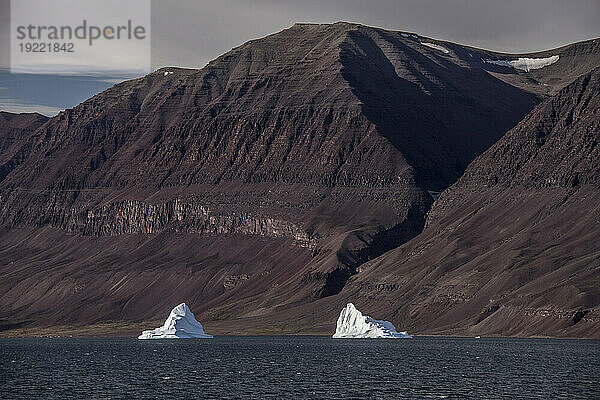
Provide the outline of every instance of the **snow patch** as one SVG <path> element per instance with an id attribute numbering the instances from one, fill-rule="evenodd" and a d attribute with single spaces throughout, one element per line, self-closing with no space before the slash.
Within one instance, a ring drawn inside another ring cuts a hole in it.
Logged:
<path id="1" fill-rule="evenodd" d="M 406 332 L 397 332 L 393 324 L 387 321 L 376 320 L 368 316 L 364 316 L 352 303 L 348 303 L 346 307 L 341 312 L 337 321 L 336 331 L 332 338 L 413 338 Z"/>
<path id="2" fill-rule="evenodd" d="M 167 75 L 173 74 L 173 71 L 165 71 L 164 74 L 164 76 L 169 76 Z"/>
<path id="3" fill-rule="evenodd" d="M 442 46 L 432 43 L 425 42 L 421 42 L 422 45 L 435 49 L 441 51 L 446 54 L 449 54 L 450 52 L 449 50 Z"/>
<path id="4" fill-rule="evenodd" d="M 559 60 L 559 55 L 555 55 L 550 57 L 544 58 L 519 58 L 515 60 L 494 60 L 488 59 L 482 60 L 486 63 L 502 66 L 509 67 L 516 69 L 521 70 L 528 72 L 531 70 L 538 69 L 548 66 L 555 63 Z"/>
<path id="5" fill-rule="evenodd" d="M 171 339 L 186 338 L 211 338 L 214 337 L 205 333 L 202 325 L 195 318 L 193 314 L 185 303 L 182 303 L 173 309 L 163 325 L 160 327 L 153 330 L 147 330 L 142 332 L 138 339 L 162 339 L 167 338 Z"/>
<path id="6" fill-rule="evenodd" d="M 402 36 L 406 38 L 412 37 L 410 38 L 418 39 L 418 36 L 414 34 L 401 33 Z"/>

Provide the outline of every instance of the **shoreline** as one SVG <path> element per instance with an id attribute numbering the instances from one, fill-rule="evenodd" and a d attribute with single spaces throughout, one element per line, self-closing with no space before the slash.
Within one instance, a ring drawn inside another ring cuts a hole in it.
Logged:
<path id="1" fill-rule="evenodd" d="M 64 325 L 44 327 L 19 328 L 0 331 L 0 339 L 61 338 L 136 338 L 143 330 L 162 325 L 161 321 L 149 322 L 109 322 L 82 326 Z M 215 326 L 209 322 L 204 324 L 207 332 L 214 336 L 235 337 L 280 336 L 296 337 L 301 336 L 310 336 L 331 337 L 335 329 L 330 332 L 322 330 L 314 331 L 304 331 L 269 328 L 259 329 L 250 327 L 243 329 L 233 329 L 221 326 Z M 428 338 L 438 337 L 471 339 L 478 340 L 474 337 L 479 335 L 481 339 L 499 338 L 512 339 L 549 339 L 572 340 L 600 340 L 600 337 L 574 337 L 537 335 L 523 336 L 513 335 L 509 336 L 480 334 L 474 335 L 445 333 L 411 332 L 415 337 Z"/>

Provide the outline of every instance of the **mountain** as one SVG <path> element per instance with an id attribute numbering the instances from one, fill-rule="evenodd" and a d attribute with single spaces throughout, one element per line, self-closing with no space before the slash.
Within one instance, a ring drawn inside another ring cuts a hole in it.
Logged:
<path id="1" fill-rule="evenodd" d="M 0 324 L 6 328 L 92 324 L 107 321 L 141 321 L 169 311 L 171 305 L 186 301 L 213 332 L 241 329 L 248 333 L 269 322 L 275 332 L 326 331 L 336 324 L 328 309 L 348 294 L 349 282 L 358 282 L 367 263 L 416 238 L 423 229 L 435 193 L 444 191 L 462 175 L 469 163 L 489 148 L 538 104 L 599 64 L 600 45 L 591 40 L 540 54 L 508 55 L 442 42 L 406 32 L 394 32 L 347 23 L 324 25 L 298 24 L 279 33 L 247 43 L 223 55 L 200 70 L 164 68 L 142 78 L 121 83 L 32 129 L 0 153 Z M 523 57 L 545 65 L 537 69 L 519 70 Z M 429 329 L 427 325 L 393 321 L 401 326 Z"/>
<path id="2" fill-rule="evenodd" d="M 427 226 L 417 238 L 365 265 L 344 290 L 344 295 L 357 301 L 357 295 L 372 309 L 385 310 L 398 321 L 405 321 L 417 330 L 435 334 L 600 337 L 600 163 L 600 68 L 596 68 L 539 105 L 520 123 L 470 165 L 463 176 L 436 201 L 428 215 Z"/>

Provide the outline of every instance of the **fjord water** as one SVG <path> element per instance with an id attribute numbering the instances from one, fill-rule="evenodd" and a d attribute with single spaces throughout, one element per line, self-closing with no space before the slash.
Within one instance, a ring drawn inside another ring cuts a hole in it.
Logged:
<path id="1" fill-rule="evenodd" d="M 521 399 L 600 399 L 600 341 L 532 339 L 487 339 L 418 337 L 413 339 L 379 340 L 334 339 L 323 337 L 217 337 L 205 339 L 140 341 L 128 338 L 86 338 L 0 339 L 0 398 L 15 399 L 108 399 L 267 398 L 376 398 Z"/>

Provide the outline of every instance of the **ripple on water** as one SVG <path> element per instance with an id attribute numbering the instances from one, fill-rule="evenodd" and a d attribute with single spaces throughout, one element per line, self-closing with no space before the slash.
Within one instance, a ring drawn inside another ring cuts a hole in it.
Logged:
<path id="1" fill-rule="evenodd" d="M 337 340 L 321 337 L 217 337 L 212 340 L 141 341 L 131 339 L 0 339 L 0 397 L 12 399 L 83 398 L 150 398 L 173 399 L 204 397 L 209 398 L 314 398 L 327 399 L 350 398 L 379 398 L 475 399 L 488 398 L 524 399 L 600 399 L 599 374 L 600 348 L 598 341 L 498 339 L 420 338 L 409 340 Z"/>

